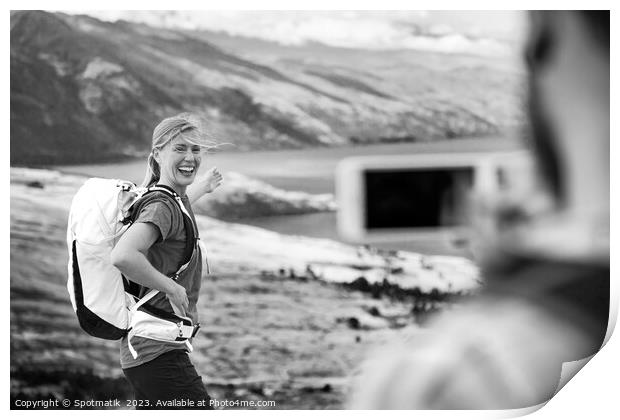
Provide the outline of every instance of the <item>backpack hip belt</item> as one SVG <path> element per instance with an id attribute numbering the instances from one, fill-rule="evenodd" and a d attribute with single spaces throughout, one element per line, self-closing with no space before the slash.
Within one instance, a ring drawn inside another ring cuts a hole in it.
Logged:
<path id="1" fill-rule="evenodd" d="M 143 311 L 138 311 L 139 307 L 146 303 L 159 292 L 156 290 L 152 290 L 130 308 L 130 329 L 127 336 L 128 340 L 128 348 L 135 360 L 139 356 L 131 343 L 132 338 L 136 336 L 164 342 L 175 343 L 184 342 L 190 352 L 194 349 L 189 340 L 195 336 L 200 328 L 200 324 L 193 324 L 192 319 L 178 315 L 183 321 L 175 322 L 160 318 Z"/>

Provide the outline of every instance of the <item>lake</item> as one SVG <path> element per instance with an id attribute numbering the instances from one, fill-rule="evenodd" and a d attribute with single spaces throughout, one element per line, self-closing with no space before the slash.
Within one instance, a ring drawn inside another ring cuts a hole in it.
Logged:
<path id="1" fill-rule="evenodd" d="M 388 144 L 295 150 L 236 152 L 230 147 L 223 147 L 222 151 L 204 156 L 200 172 L 201 173 L 216 165 L 222 173 L 233 171 L 255 178 L 285 190 L 303 191 L 314 194 L 325 193 L 334 193 L 334 174 L 336 166 L 341 159 L 352 156 L 376 155 L 404 155 L 411 154 L 492 152 L 520 150 L 519 142 L 498 137 L 479 139 L 466 139 L 435 141 L 431 142 Z M 241 222 L 286 234 L 327 238 L 340 240 L 337 233 L 336 214 L 332 213 L 314 213 L 316 214 L 264 217 L 245 219 Z M 121 163 L 58 166 L 54 168 L 66 173 L 126 179 L 137 183 L 142 181 L 145 173 L 145 158 Z M 395 242 L 376 244 L 382 248 L 410 250 L 418 252 L 463 255 L 463 251 L 452 247 L 442 236 L 435 239 L 420 241 L 413 238 L 405 243 Z"/>

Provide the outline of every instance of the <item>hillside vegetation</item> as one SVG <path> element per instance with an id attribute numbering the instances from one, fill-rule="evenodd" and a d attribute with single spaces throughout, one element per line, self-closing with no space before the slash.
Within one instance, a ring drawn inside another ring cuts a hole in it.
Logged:
<path id="1" fill-rule="evenodd" d="M 488 135 L 521 124 L 520 98 L 522 75 L 498 58 L 410 51 L 369 51 L 314 45 L 298 47 L 285 47 L 272 43 L 202 31 L 169 30 L 123 21 L 111 23 L 88 17 L 36 11 L 11 12 L 10 52 L 11 102 L 11 165 L 38 165 L 106 161 L 146 154 L 153 127 L 163 118 L 182 111 L 193 111 L 201 115 L 215 138 L 233 143 L 238 150 L 296 148 L 365 143 L 415 141 Z"/>

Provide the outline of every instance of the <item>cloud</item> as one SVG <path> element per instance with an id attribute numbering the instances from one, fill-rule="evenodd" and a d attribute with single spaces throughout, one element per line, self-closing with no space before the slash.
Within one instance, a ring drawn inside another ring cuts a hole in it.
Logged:
<path id="1" fill-rule="evenodd" d="M 237 11 L 106 11 L 87 12 L 104 20 L 124 19 L 141 22 L 154 26 L 191 29 L 202 29 L 225 32 L 231 35 L 239 35 L 264 39 L 287 45 L 302 45 L 311 41 L 333 46 L 382 50 L 389 49 L 419 49 L 450 53 L 467 53 L 485 55 L 510 54 L 514 47 L 504 39 L 493 37 L 493 31 L 485 31 L 481 26 L 486 20 L 464 15 L 478 12 L 454 12 L 444 15 L 422 11 Z"/>

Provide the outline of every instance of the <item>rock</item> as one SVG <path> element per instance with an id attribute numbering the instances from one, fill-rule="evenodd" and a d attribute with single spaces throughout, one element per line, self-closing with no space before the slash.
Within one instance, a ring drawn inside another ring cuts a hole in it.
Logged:
<path id="1" fill-rule="evenodd" d="M 364 292 L 368 292 L 370 290 L 370 286 L 369 283 L 365 277 L 359 277 L 349 284 L 352 289 Z"/>
<path id="2" fill-rule="evenodd" d="M 265 216 L 303 214 L 319 212 L 331 212 L 336 210 L 336 204 L 333 194 L 311 194 L 299 191 L 291 191 L 280 189 L 261 181 L 253 179 L 236 172 L 225 172 L 224 177 L 227 181 L 219 188 L 211 194 L 207 194 L 197 201 L 194 206 L 194 212 L 229 221 L 235 221 L 250 217 Z"/>
<path id="3" fill-rule="evenodd" d="M 261 396 L 265 396 L 265 393 L 263 387 L 259 386 L 252 386 L 248 389 L 253 393 Z"/>
<path id="4" fill-rule="evenodd" d="M 349 328 L 357 330 L 360 329 L 360 321 L 355 317 L 349 317 L 347 320 L 347 324 Z"/>
<path id="5" fill-rule="evenodd" d="M 39 181 L 31 181 L 26 184 L 28 187 L 42 189 L 44 188 L 44 184 Z"/>
<path id="6" fill-rule="evenodd" d="M 378 308 L 373 306 L 369 310 L 368 308 L 368 313 L 373 316 L 380 317 L 381 315 L 378 309 Z"/>

